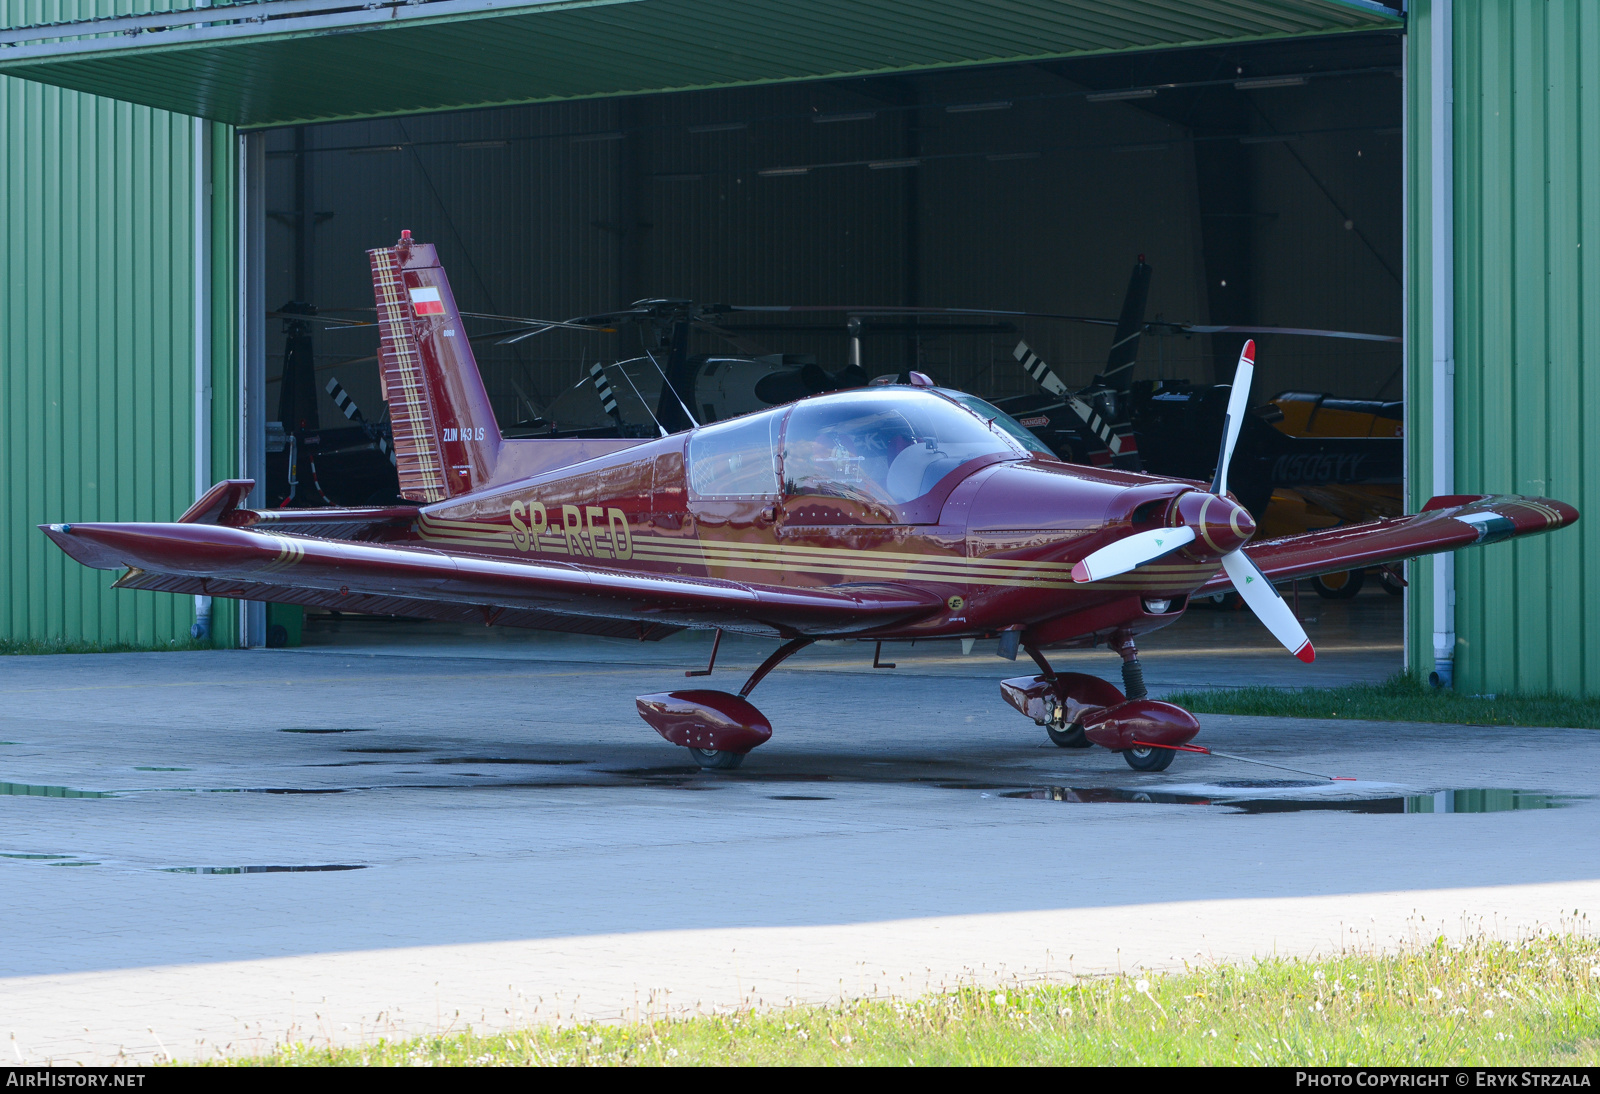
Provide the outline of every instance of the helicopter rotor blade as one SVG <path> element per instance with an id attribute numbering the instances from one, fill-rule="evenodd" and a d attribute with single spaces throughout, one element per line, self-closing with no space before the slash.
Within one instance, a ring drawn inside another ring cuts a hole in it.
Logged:
<path id="1" fill-rule="evenodd" d="M 1321 329 L 1227 325 L 1201 325 L 1155 321 L 1145 324 L 1144 333 L 1155 336 L 1180 334 L 1184 335 L 1218 333 L 1263 334 L 1274 334 L 1394 343 L 1403 343 L 1403 337 L 1368 333 Z"/>
<path id="2" fill-rule="evenodd" d="M 1086 402 L 1073 393 L 1054 371 L 1024 342 L 1019 342 L 1013 351 L 1013 356 L 1027 373 L 1047 392 L 1062 398 L 1080 419 L 1085 427 L 1095 435 L 1114 456 L 1121 454 L 1125 437 L 1116 433 L 1111 422 L 1106 421 Z"/>

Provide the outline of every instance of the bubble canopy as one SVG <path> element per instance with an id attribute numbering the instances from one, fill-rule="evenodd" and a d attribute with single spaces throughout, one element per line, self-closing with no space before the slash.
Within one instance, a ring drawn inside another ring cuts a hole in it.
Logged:
<path id="1" fill-rule="evenodd" d="M 691 486 L 700 497 L 799 495 L 833 497 L 899 509 L 925 496 L 949 475 L 972 461 L 1019 460 L 1035 455 L 1053 458 L 1047 449 L 1011 417 L 986 402 L 963 393 L 897 386 L 849 391 L 804 400 L 796 404 L 744 416 L 697 430 L 690 439 L 688 454 Z"/>

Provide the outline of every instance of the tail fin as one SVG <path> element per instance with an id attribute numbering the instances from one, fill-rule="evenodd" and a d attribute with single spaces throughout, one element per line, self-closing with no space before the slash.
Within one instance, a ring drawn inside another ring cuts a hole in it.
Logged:
<path id="1" fill-rule="evenodd" d="M 1122 393 L 1130 391 L 1137 357 L 1140 336 L 1143 332 L 1144 318 L 1152 269 L 1145 261 L 1145 256 L 1141 254 L 1130 276 L 1112 346 L 1102 378 L 1104 383 Z"/>
<path id="2" fill-rule="evenodd" d="M 502 438 L 449 285 L 433 245 L 413 243 L 407 230 L 395 246 L 369 251 L 380 330 L 380 374 L 393 425 L 394 450 L 402 495 L 413 501 L 438 502 L 487 485 L 493 474 Z"/>

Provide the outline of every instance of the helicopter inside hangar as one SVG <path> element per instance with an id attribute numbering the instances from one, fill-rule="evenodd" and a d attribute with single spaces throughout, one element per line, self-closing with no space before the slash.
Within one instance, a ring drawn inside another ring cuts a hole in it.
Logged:
<path id="1" fill-rule="evenodd" d="M 664 399 L 677 332 L 659 304 L 726 301 L 757 306 L 953 307 L 1117 318 L 1135 254 L 1155 268 L 1144 316 L 1167 331 L 1141 338 L 1135 379 L 1172 388 L 1226 383 L 1245 334 L 1175 332 L 1169 324 L 1302 327 L 1397 335 L 1401 328 L 1400 40 L 1376 35 L 884 77 L 419 116 L 276 130 L 266 134 L 267 384 L 269 497 L 292 505 L 379 500 L 393 483 L 362 252 L 407 225 L 435 240 L 449 265 L 497 417 L 507 436 L 675 429 L 807 394 L 920 371 L 1034 421 L 1025 411 L 1042 389 L 1012 354 L 1024 342 L 1075 392 L 1106 370 L 1113 328 L 1021 318 L 809 312 L 699 316 L 683 333 L 682 361 L 695 378 L 689 399 Z M 1368 431 L 1393 422 L 1401 397 L 1400 344 L 1262 334 L 1261 400 L 1282 392 L 1308 393 L 1313 426 L 1333 421 L 1341 404 L 1363 407 Z M 1322 505 L 1344 494 L 1326 489 L 1290 516 L 1307 528 L 1351 519 Z M 609 320 L 530 333 L 525 318 Z M 656 316 L 619 319 L 637 301 L 657 301 Z"/>

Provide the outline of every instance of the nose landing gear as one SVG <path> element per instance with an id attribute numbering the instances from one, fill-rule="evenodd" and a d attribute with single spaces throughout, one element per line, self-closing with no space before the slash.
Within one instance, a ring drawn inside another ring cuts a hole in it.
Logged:
<path id="1" fill-rule="evenodd" d="M 1050 740 L 1060 747 L 1083 748 L 1095 743 L 1121 754 L 1132 770 L 1154 773 L 1168 768 L 1176 755 L 1172 746 L 1185 744 L 1199 732 L 1198 720 L 1176 705 L 1149 699 L 1136 649 L 1130 635 L 1120 635 L 1109 645 L 1123 657 L 1124 692 L 1100 678 L 1074 673 L 1056 673 L 1036 647 L 1025 647 L 1042 672 L 1039 676 L 1008 679 L 1001 682 L 1002 696 L 1009 704 L 1045 728 Z"/>

